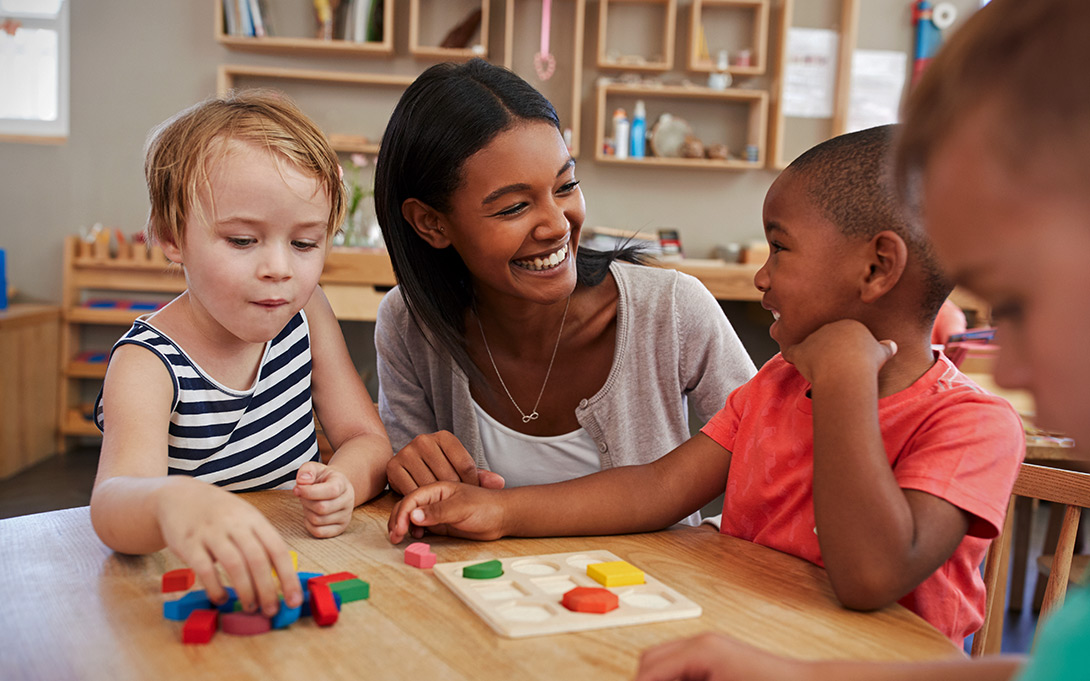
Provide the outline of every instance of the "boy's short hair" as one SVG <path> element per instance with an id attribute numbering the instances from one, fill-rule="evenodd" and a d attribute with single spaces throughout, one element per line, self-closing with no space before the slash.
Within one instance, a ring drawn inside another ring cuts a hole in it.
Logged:
<path id="1" fill-rule="evenodd" d="M 146 230 L 149 242 L 182 244 L 187 219 L 201 208 L 196 204 L 199 188 L 209 179 L 209 163 L 224 147 L 222 143 L 229 139 L 255 144 L 281 156 L 305 173 L 318 179 L 331 201 L 327 231 L 330 236 L 339 229 L 345 217 L 347 201 L 338 158 L 320 128 L 284 95 L 271 90 L 249 89 L 207 99 L 180 112 L 153 129 L 145 146 L 145 175 L 151 204 Z"/>
<path id="2" fill-rule="evenodd" d="M 1083 70 L 1090 62 L 1090 3 L 1086 0 L 994 0 L 974 14 L 951 38 L 935 57 L 905 103 L 905 124 L 897 150 L 896 167 L 899 190 L 907 199 L 918 202 L 920 176 L 934 153 L 963 120 L 986 109 L 1002 114 L 992 131 L 995 156 L 1011 171 L 1050 169 L 1049 185 L 1069 186 L 1082 195 L 1090 172 L 1090 90 Z"/>
<path id="3" fill-rule="evenodd" d="M 901 201 L 895 189 L 892 165 L 892 152 L 898 125 L 885 125 L 837 136 L 813 147 L 795 159 L 784 172 L 795 172 L 804 180 L 808 197 L 845 236 L 852 239 L 869 239 L 882 231 L 889 230 L 896 233 L 904 240 L 911 255 L 920 263 L 924 278 L 924 297 L 921 303 L 921 323 L 930 324 L 953 287 L 936 260 L 929 240 L 916 214 Z"/>

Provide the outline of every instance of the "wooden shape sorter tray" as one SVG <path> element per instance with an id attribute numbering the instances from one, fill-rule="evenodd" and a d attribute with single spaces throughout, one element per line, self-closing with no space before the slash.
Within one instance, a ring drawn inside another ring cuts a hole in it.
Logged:
<path id="1" fill-rule="evenodd" d="M 480 560 L 436 564 L 433 570 L 437 577 L 500 635 L 514 638 L 570 632 L 698 617 L 703 612 L 700 606 L 647 573 L 644 584 L 610 588 L 619 597 L 619 608 L 603 614 L 571 612 L 560 603 L 564 593 L 576 587 L 601 587 L 586 572 L 586 565 L 622 560 L 608 550 L 589 551 L 501 558 L 504 574 L 494 579 L 472 579 L 461 576 L 464 566 L 478 564 Z"/>

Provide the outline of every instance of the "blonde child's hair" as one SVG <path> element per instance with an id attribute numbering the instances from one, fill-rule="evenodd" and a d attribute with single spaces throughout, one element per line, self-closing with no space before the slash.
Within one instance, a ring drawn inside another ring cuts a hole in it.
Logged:
<path id="1" fill-rule="evenodd" d="M 331 200 L 327 231 L 330 237 L 340 228 L 346 214 L 347 200 L 337 155 L 320 129 L 285 95 L 271 90 L 249 89 L 207 99 L 182 111 L 159 125 L 150 133 L 145 149 L 145 175 L 151 204 L 146 230 L 149 242 L 182 244 L 188 218 L 200 216 L 201 209 L 196 200 L 201 186 L 208 182 L 210 161 L 225 149 L 224 141 L 231 140 L 254 144 L 280 156 L 305 173 L 317 178 Z"/>
<path id="2" fill-rule="evenodd" d="M 898 144 L 896 160 L 897 183 L 901 194 L 913 204 L 919 201 L 919 180 L 933 153 L 946 142 L 959 123 L 985 108 L 1001 113 L 1001 123 L 988 132 L 994 136 L 993 149 L 998 159 L 1011 171 L 1051 169 L 1048 180 L 1084 192 L 1086 177 L 1090 176 L 1090 88 L 1082 70 L 1090 61 L 1090 3 L 1086 0 L 992 0 L 957 31 L 930 64 L 905 104 L 905 125 Z"/>

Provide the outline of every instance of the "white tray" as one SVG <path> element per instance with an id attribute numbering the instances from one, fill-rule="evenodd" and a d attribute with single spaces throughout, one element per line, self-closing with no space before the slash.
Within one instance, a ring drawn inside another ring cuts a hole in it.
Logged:
<path id="1" fill-rule="evenodd" d="M 516 638 L 699 617 L 703 611 L 700 606 L 645 572 L 645 584 L 610 588 L 619 598 L 619 607 L 605 614 L 571 612 L 560 603 L 564 593 L 575 587 L 602 587 L 599 583 L 586 575 L 586 565 L 593 563 L 622 560 L 608 550 L 589 551 L 502 558 L 504 575 L 493 579 L 469 579 L 462 576 L 462 567 L 485 561 L 479 560 L 436 564 L 433 569 L 437 577 L 501 636 Z"/>

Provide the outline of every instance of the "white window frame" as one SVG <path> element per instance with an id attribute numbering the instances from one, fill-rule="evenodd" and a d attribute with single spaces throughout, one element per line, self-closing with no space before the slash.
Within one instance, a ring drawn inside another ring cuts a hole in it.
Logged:
<path id="1" fill-rule="evenodd" d="M 60 9 L 55 16 L 7 11 L 0 9 L 0 19 L 7 18 L 18 20 L 23 28 L 56 30 L 58 43 L 57 117 L 54 121 L 18 119 L 0 117 L 0 141 L 9 142 L 52 143 L 64 143 L 67 139 L 69 132 L 70 99 L 69 94 L 69 0 L 62 0 Z"/>

